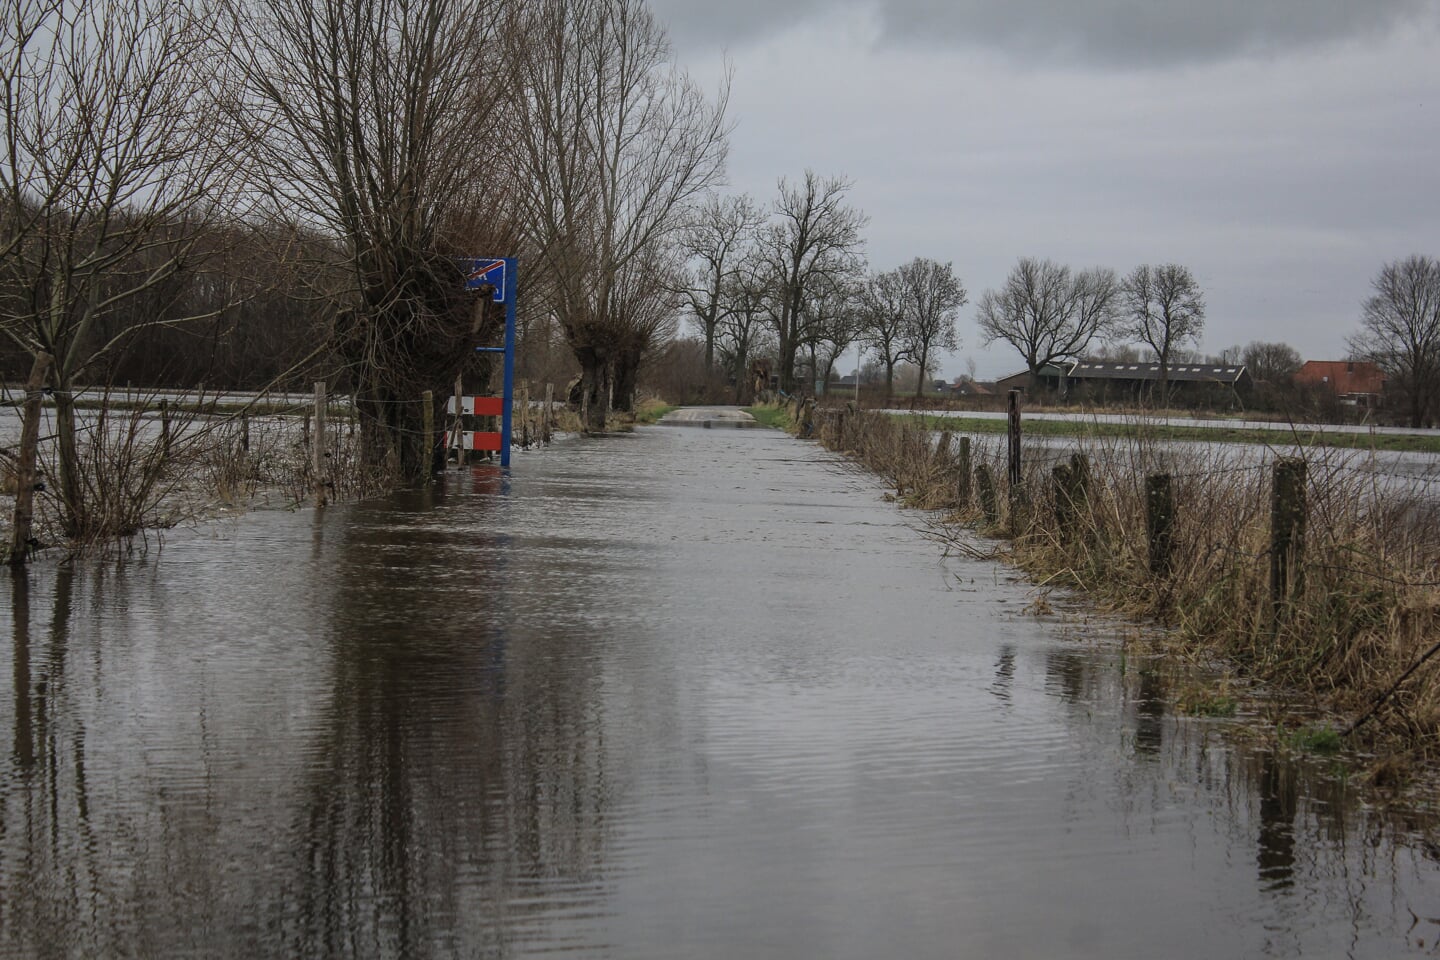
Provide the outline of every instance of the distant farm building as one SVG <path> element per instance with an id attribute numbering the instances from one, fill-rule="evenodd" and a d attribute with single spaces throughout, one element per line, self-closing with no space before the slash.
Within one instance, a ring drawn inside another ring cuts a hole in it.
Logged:
<path id="1" fill-rule="evenodd" d="M 1343 405 L 1369 409 L 1378 408 L 1382 403 L 1386 382 L 1385 374 L 1375 363 L 1362 361 L 1307 361 L 1293 377 L 1295 383 L 1330 390 Z"/>
<path id="2" fill-rule="evenodd" d="M 1048 364 L 1042 367 L 1037 378 L 1042 391 L 1062 398 L 1104 403 L 1134 401 L 1147 397 L 1160 378 L 1160 364 L 1152 361 L 1122 362 L 1090 360 L 1077 360 Z M 1226 404 L 1251 386 L 1251 379 L 1244 364 L 1207 364 L 1176 362 L 1167 368 L 1167 387 L 1172 400 L 1184 403 Z M 1031 386 L 1028 370 L 997 381 L 997 389 L 1002 392 L 1017 388 L 1029 391 Z"/>
<path id="3" fill-rule="evenodd" d="M 959 378 L 953 384 L 950 391 L 954 396 L 991 396 L 995 391 L 995 384 L 987 384 L 964 378 Z"/>

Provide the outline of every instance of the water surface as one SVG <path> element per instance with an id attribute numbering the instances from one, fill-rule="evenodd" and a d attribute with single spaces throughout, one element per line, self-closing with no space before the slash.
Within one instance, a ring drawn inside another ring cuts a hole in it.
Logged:
<path id="1" fill-rule="evenodd" d="M 943 555 L 869 478 L 821 449 L 771 432 L 656 428 L 519 455 L 511 478 L 481 467 L 432 490 L 321 511 L 267 512 L 168 536 L 158 552 L 67 566 L 42 565 L 0 589 L 14 653 L 0 664 L 0 733 L 10 744 L 0 771 L 0 954 L 22 956 L 674 957 L 1386 957 L 1430 952 L 1439 930 L 1440 871 L 1421 819 L 1366 810 L 1332 771 L 1232 745 L 1220 723 L 1169 716 L 1158 671 L 1118 655 L 1111 626 L 1029 613 L 1032 591 L 997 564 Z"/>

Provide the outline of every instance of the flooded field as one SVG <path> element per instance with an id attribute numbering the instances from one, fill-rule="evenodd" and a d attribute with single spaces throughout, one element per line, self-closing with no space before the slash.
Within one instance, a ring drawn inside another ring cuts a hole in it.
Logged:
<path id="1" fill-rule="evenodd" d="M 1170 716 L 1158 672 L 1119 653 L 1111 625 L 1033 614 L 1031 590 L 996 563 L 942 555 L 868 476 L 818 448 L 770 431 L 652 428 L 519 456 L 511 478 L 481 467 L 427 491 L 323 511 L 271 511 L 167 535 L 160 550 L 0 579 L 0 609 L 14 639 L 0 682 L 0 956 L 715 957 L 1382 957 L 1430 955 L 1440 935 L 1440 851 L 1424 818 L 1368 809 L 1333 765 L 1248 748 L 1218 721 Z"/>

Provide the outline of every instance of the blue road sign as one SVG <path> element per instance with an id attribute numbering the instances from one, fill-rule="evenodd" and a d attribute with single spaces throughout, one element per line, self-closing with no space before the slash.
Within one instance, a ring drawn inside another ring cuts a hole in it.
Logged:
<path id="1" fill-rule="evenodd" d="M 512 258 L 470 258 L 459 261 L 466 274 L 465 289 L 474 290 L 489 287 L 493 289 L 492 300 L 505 305 L 504 347 L 476 347 L 477 352 L 503 354 L 503 395 L 500 399 L 502 421 L 499 450 L 502 468 L 509 468 L 512 431 L 516 337 L 518 272 L 517 259 Z"/>
<path id="2" fill-rule="evenodd" d="M 461 261 L 466 274 L 465 288 L 472 290 L 487 286 L 493 287 L 492 301 L 499 303 L 506 302 L 506 260 L 502 258 L 478 258 Z"/>

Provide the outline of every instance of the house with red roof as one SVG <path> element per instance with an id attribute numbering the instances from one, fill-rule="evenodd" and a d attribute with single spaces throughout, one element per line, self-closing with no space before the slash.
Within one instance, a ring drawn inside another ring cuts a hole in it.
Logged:
<path id="1" fill-rule="evenodd" d="M 1311 361 L 1305 362 L 1293 378 L 1293 383 L 1319 387 L 1333 392 L 1342 404 L 1372 409 L 1381 406 L 1387 378 L 1376 363 L 1364 361 Z"/>

